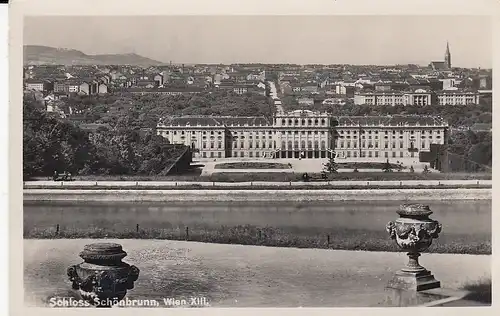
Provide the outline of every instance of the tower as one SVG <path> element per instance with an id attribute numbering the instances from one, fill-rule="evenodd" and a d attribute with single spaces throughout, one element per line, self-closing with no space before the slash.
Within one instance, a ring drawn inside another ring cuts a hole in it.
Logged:
<path id="1" fill-rule="evenodd" d="M 447 42 L 446 50 L 445 55 L 445 64 L 446 68 L 451 69 L 451 55 L 449 47 L 449 43 Z"/>

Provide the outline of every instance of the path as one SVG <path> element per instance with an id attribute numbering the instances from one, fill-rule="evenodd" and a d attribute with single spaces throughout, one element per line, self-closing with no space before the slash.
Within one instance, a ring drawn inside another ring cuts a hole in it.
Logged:
<path id="1" fill-rule="evenodd" d="M 253 246 L 227 245 L 155 240 L 117 240 L 128 254 L 124 261 L 138 266 L 141 272 L 133 290 L 126 295 L 131 299 L 161 299 L 165 297 L 207 296 L 214 307 L 364 307 L 375 306 L 385 299 L 383 288 L 394 273 L 405 264 L 407 259 L 404 253 L 393 253 L 308 249 L 278 248 Z M 40 304 L 42 299 L 59 294 L 67 294 L 70 285 L 65 276 L 66 267 L 82 262 L 78 255 L 84 245 L 98 240 L 24 240 L 25 298 L 33 305 Z M 431 271 L 445 288 L 457 289 L 466 282 L 491 277 L 491 256 L 479 255 L 423 254 L 419 262 Z"/>

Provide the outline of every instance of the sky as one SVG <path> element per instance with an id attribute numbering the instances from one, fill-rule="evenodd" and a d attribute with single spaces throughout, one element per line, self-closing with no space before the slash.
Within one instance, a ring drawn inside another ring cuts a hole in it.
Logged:
<path id="1" fill-rule="evenodd" d="M 492 40 L 491 21 L 488 17 L 472 16 L 331 16 L 106 16 L 48 16 L 26 17 L 24 23 L 24 44 L 76 49 L 88 54 L 134 53 L 163 62 L 184 63 L 270 63 L 367 64 L 388 65 L 412 63 L 426 65 L 431 61 L 443 61 L 447 41 L 449 42 L 453 66 L 492 68 Z"/>

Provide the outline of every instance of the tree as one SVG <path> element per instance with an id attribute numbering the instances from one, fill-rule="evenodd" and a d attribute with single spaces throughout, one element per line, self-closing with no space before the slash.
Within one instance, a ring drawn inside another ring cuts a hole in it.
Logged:
<path id="1" fill-rule="evenodd" d="M 422 173 L 423 174 L 427 174 L 431 173 L 430 168 L 429 170 L 428 165 L 425 165 L 423 170 Z"/>
<path id="2" fill-rule="evenodd" d="M 393 170 L 392 171 L 392 166 L 389 161 L 389 160 L 388 158 L 385 164 L 384 162 L 384 165 L 382 169 L 385 172 L 392 172 Z"/>
<path id="3" fill-rule="evenodd" d="M 328 162 L 323 165 L 324 167 L 324 172 L 331 174 L 338 173 L 338 165 L 335 161 L 335 157 L 332 155 L 333 156 L 329 158 Z"/>

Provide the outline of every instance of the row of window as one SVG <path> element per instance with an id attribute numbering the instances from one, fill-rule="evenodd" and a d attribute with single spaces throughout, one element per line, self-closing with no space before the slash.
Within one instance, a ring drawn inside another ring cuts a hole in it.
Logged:
<path id="1" fill-rule="evenodd" d="M 313 134 L 311 133 L 317 134 L 319 133 L 323 135 L 325 134 L 325 131 L 300 131 L 301 134 Z M 281 131 L 281 134 L 293 134 L 291 133 L 297 134 L 300 132 L 298 131 Z M 337 132 L 340 134 L 350 134 L 351 132 L 350 130 L 341 130 Z M 361 129 L 360 134 L 366 134 L 364 133 L 372 134 L 371 130 L 366 131 Z M 179 131 L 180 135 L 184 135 L 188 132 L 183 131 Z M 171 133 L 168 131 L 164 131 L 163 134 L 168 135 Z M 177 135 L 179 133 L 176 131 L 172 131 L 173 135 Z M 352 130 L 352 134 L 357 134 L 357 130 Z M 210 131 L 210 135 L 215 135 L 215 131 Z M 268 135 L 273 135 L 272 131 L 267 131 Z M 389 131 L 384 131 L 384 135 L 389 135 Z M 372 132 L 375 134 L 379 134 L 379 131 L 376 130 Z M 402 134 L 405 132 L 401 129 L 398 134 Z M 433 132 L 432 130 L 428 130 L 427 133 L 432 134 Z M 440 134 L 441 130 L 436 130 L 436 134 Z M 416 132 L 413 130 L 409 133 L 413 135 Z M 264 135 L 267 133 L 263 131 L 259 134 Z M 396 130 L 392 130 L 392 134 L 396 134 Z M 207 131 L 203 131 L 202 134 L 205 135 L 207 134 Z M 217 134 L 222 135 L 222 131 L 218 131 Z M 259 132 L 249 132 L 258 135 Z M 191 132 L 194 136 L 196 133 L 196 131 Z M 244 135 L 244 132 L 239 132 L 240 135 Z M 421 133 L 425 133 L 426 131 L 422 129 Z M 233 133 L 237 134 L 238 132 Z"/>
<path id="2" fill-rule="evenodd" d="M 335 144 L 339 148 L 357 148 L 358 144 L 358 142 L 354 141 L 352 143 L 348 140 L 345 144 L 344 141 L 340 141 Z M 361 148 L 379 148 L 379 142 L 375 142 L 373 143 L 370 141 L 366 142 L 362 141 L 360 145 Z M 421 148 L 424 149 L 426 148 L 426 142 L 422 140 L 421 144 Z M 400 149 L 404 148 L 404 142 L 400 140 L 399 145 Z M 389 143 L 387 140 L 384 144 L 384 148 L 387 149 L 389 148 Z M 391 148 L 395 149 L 396 147 L 396 142 L 392 142 L 391 144 Z M 410 143 L 410 148 L 413 148 L 413 143 Z"/>
<path id="3" fill-rule="evenodd" d="M 372 132 L 371 130 L 366 131 L 361 129 L 360 134 L 364 134 L 369 133 L 367 134 L 372 134 Z M 347 130 L 347 131 L 340 130 L 342 131 L 339 131 L 339 134 L 350 134 L 351 131 Z M 353 129 L 352 134 L 356 135 L 358 131 L 354 130 Z M 375 130 L 376 131 L 373 131 L 374 134 L 379 134 L 379 131 Z M 392 130 L 392 134 L 396 134 L 397 132 L 396 130 Z M 399 130 L 399 134 L 403 134 L 404 132 L 403 130 Z M 433 132 L 432 130 L 428 130 L 427 133 L 432 134 Z M 440 130 L 436 130 L 436 134 L 440 134 L 441 131 Z M 409 132 L 412 135 L 416 132 L 413 130 Z M 387 135 L 389 134 L 389 131 L 384 131 L 384 134 Z M 424 133 L 427 131 L 423 130 L 421 132 L 422 134 L 426 134 Z"/>
<path id="4" fill-rule="evenodd" d="M 300 131 L 301 136 L 302 135 L 309 134 L 307 135 L 315 134 L 315 135 L 319 134 L 324 135 L 325 133 L 325 131 L 319 131 L 321 132 L 315 131 Z M 299 131 L 286 131 L 288 132 L 282 131 L 281 133 L 282 135 L 289 134 L 287 135 L 295 134 L 295 135 L 299 134 Z"/>
<path id="5" fill-rule="evenodd" d="M 271 153 L 261 152 L 248 152 L 248 157 L 253 158 L 255 155 L 255 158 L 265 157 L 268 156 L 272 156 L 272 154 Z M 206 152 L 202 152 L 202 157 L 205 158 L 209 158 L 207 157 L 214 158 L 222 158 L 222 152 L 212 152 L 208 153 Z M 232 153 L 232 157 L 245 157 L 245 153 L 246 152 L 243 151 L 239 152 L 234 152 Z"/>
<path id="6" fill-rule="evenodd" d="M 263 141 L 262 143 L 256 142 L 255 143 L 255 147 L 256 149 L 261 148 L 266 148 L 266 142 Z M 268 145 L 267 145 L 269 149 L 276 148 L 276 141 L 272 142 L 269 142 Z M 253 142 L 249 142 L 248 144 L 250 149 L 251 149 L 254 147 L 254 143 Z M 233 142 L 233 148 L 236 149 L 238 148 L 238 144 L 237 142 Z M 241 143 L 240 141 L 240 147 L 241 149 L 245 148 L 243 140 Z"/>
<path id="7" fill-rule="evenodd" d="M 316 119 L 299 119 L 291 119 L 285 120 L 287 119 L 282 119 L 281 121 L 281 125 L 284 126 L 288 121 L 288 126 L 291 126 L 292 124 L 295 126 L 299 125 L 299 121 L 301 126 L 319 126 L 317 125 L 325 126 L 326 124 L 326 119 L 320 119 L 322 120 Z"/>
<path id="8" fill-rule="evenodd" d="M 359 151 L 349 151 L 345 152 L 344 156 L 348 158 L 352 157 L 357 158 L 359 154 L 359 157 L 378 158 L 379 156 L 379 152 L 377 151 L 371 152 L 373 151 L 367 151 L 369 152 L 363 151 L 359 152 Z M 398 154 L 397 152 L 393 151 L 391 155 L 392 158 L 397 158 Z M 384 152 L 384 158 L 389 158 L 389 152 Z M 405 157 L 404 156 L 404 152 L 399 152 L 399 156 L 401 158 Z M 410 157 L 414 157 L 414 153 L 412 152 Z"/>
<path id="9" fill-rule="evenodd" d="M 300 148 L 299 146 L 299 142 L 297 141 L 291 142 L 293 141 L 287 141 L 289 142 L 282 141 L 282 143 L 281 148 L 290 150 L 293 149 L 306 149 L 306 148 L 310 149 L 315 148 L 313 149 L 318 149 L 320 146 L 318 141 L 314 141 L 314 144 L 312 141 L 308 141 L 307 144 L 307 148 L 306 145 L 306 141 L 301 141 L 300 144 Z M 326 149 L 326 143 L 325 141 L 321 141 L 321 149 Z"/>

